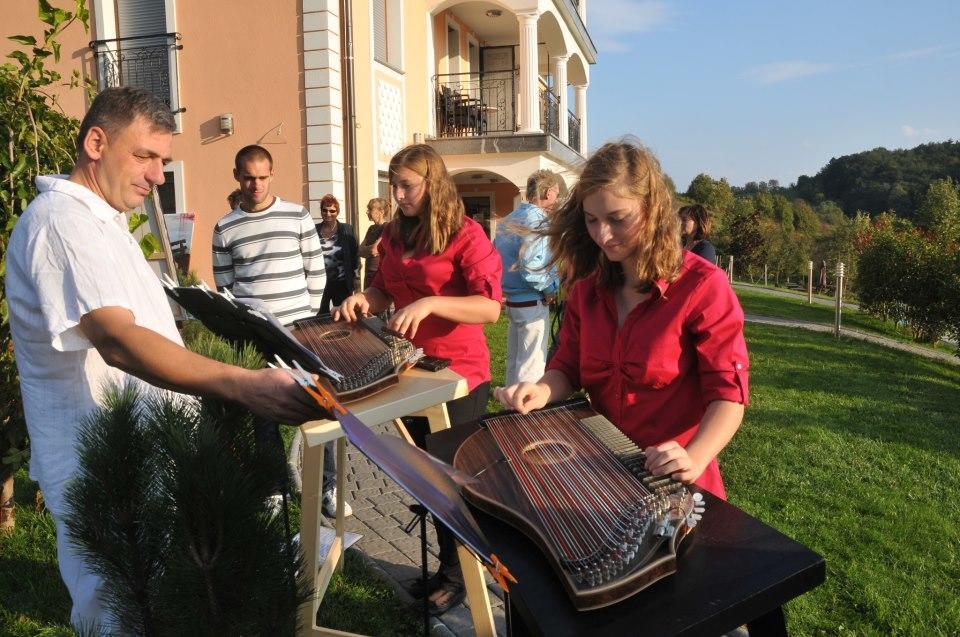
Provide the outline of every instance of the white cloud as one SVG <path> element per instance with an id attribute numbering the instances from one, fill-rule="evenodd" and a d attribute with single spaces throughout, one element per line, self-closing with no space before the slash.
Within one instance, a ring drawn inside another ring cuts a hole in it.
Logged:
<path id="1" fill-rule="evenodd" d="M 903 60 L 927 57 L 949 50 L 954 47 L 947 45 L 941 45 L 903 51 L 891 54 L 886 58 L 889 60 Z"/>
<path id="2" fill-rule="evenodd" d="M 823 74 L 839 69 L 838 65 L 831 63 L 821 63 L 806 61 L 787 61 L 767 64 L 751 68 L 740 75 L 743 78 L 765 84 L 778 83 L 802 77 Z"/>
<path id="3" fill-rule="evenodd" d="M 935 136 L 939 134 L 940 130 L 929 128 L 918 128 L 905 123 L 901 127 L 901 133 L 907 138 Z"/>
<path id="4" fill-rule="evenodd" d="M 622 52 L 630 50 L 632 36 L 652 31 L 666 24 L 671 19 L 672 9 L 668 2 L 661 0 L 594 0 L 588 4 L 588 28 L 600 52 Z"/>

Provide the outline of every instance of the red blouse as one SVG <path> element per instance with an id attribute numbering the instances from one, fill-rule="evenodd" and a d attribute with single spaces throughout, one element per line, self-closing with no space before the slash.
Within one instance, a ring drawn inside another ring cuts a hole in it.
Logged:
<path id="1" fill-rule="evenodd" d="M 390 231 L 384 231 L 379 249 L 380 265 L 370 285 L 385 292 L 399 309 L 427 296 L 463 296 L 482 295 L 500 303 L 502 295 L 500 282 L 502 266 L 499 255 L 479 224 L 465 215 L 461 230 L 451 238 L 445 250 L 440 255 L 425 255 L 418 253 L 409 258 L 403 258 L 404 246 Z M 450 368 L 465 378 L 471 391 L 478 385 L 490 380 L 490 357 L 482 325 L 457 323 L 432 315 L 422 321 L 412 341 L 428 355 L 452 359 Z"/>
<path id="2" fill-rule="evenodd" d="M 671 283 L 660 280 L 653 286 L 650 298 L 635 307 L 618 330 L 616 306 L 612 289 L 598 286 L 594 277 L 576 282 L 567 300 L 558 349 L 546 368 L 562 371 L 575 387 L 585 388 L 595 409 L 614 423 L 642 448 L 673 440 L 685 447 L 695 434 L 708 403 L 719 400 L 748 404 L 748 356 L 743 334 L 744 313 L 722 270 L 686 251 L 679 279 Z M 695 483 L 725 499 L 725 491 L 715 458 Z"/>

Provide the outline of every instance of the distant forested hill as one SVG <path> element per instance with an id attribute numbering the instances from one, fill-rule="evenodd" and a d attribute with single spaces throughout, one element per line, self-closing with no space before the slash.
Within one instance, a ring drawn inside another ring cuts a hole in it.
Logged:
<path id="1" fill-rule="evenodd" d="M 911 220 L 915 218 L 917 208 L 932 181 L 950 176 L 955 183 L 960 182 L 960 142 L 952 141 L 924 144 L 908 150 L 890 150 L 879 148 L 833 159 L 813 177 L 800 176 L 794 189 L 796 195 L 815 205 L 827 199 L 837 202 L 849 217 L 861 210 L 873 215 L 892 209 L 900 216 Z"/>

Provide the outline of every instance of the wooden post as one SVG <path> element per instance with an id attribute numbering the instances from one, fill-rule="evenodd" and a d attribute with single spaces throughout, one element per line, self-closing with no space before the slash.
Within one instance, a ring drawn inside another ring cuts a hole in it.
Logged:
<path id="1" fill-rule="evenodd" d="M 838 262 L 836 274 L 836 286 L 835 295 L 836 299 L 835 306 L 835 327 L 834 331 L 835 337 L 839 337 L 840 333 L 842 309 L 842 296 L 843 290 L 844 268 L 843 262 Z"/>
<path id="2" fill-rule="evenodd" d="M 733 261 L 733 257 L 731 254 L 728 258 L 728 274 L 729 282 L 733 285 L 734 278 Z"/>
<path id="3" fill-rule="evenodd" d="M 807 293 L 808 299 L 808 304 L 813 304 L 813 286 L 812 282 L 813 270 L 813 261 L 808 261 Z"/>
<path id="4" fill-rule="evenodd" d="M 14 475 L 9 475 L 0 486 L 0 535 L 5 535 L 13 532 L 15 525 L 14 488 Z"/>

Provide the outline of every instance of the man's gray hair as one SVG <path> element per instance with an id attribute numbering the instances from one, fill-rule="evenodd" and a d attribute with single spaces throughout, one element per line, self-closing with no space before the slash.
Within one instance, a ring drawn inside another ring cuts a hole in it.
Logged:
<path id="1" fill-rule="evenodd" d="M 553 187 L 561 188 L 562 179 L 558 174 L 548 169 L 541 169 L 530 175 L 527 181 L 526 188 L 526 197 L 527 201 L 544 199 L 548 190 Z"/>
<path id="2" fill-rule="evenodd" d="M 114 87 L 106 89 L 97 95 L 81 123 L 76 143 L 78 152 L 82 152 L 83 141 L 91 127 L 98 127 L 104 130 L 108 135 L 117 133 L 132 123 L 136 117 L 141 116 L 150 123 L 153 129 L 172 133 L 176 127 L 175 119 L 168 104 L 152 93 L 142 89 L 131 87 Z"/>

